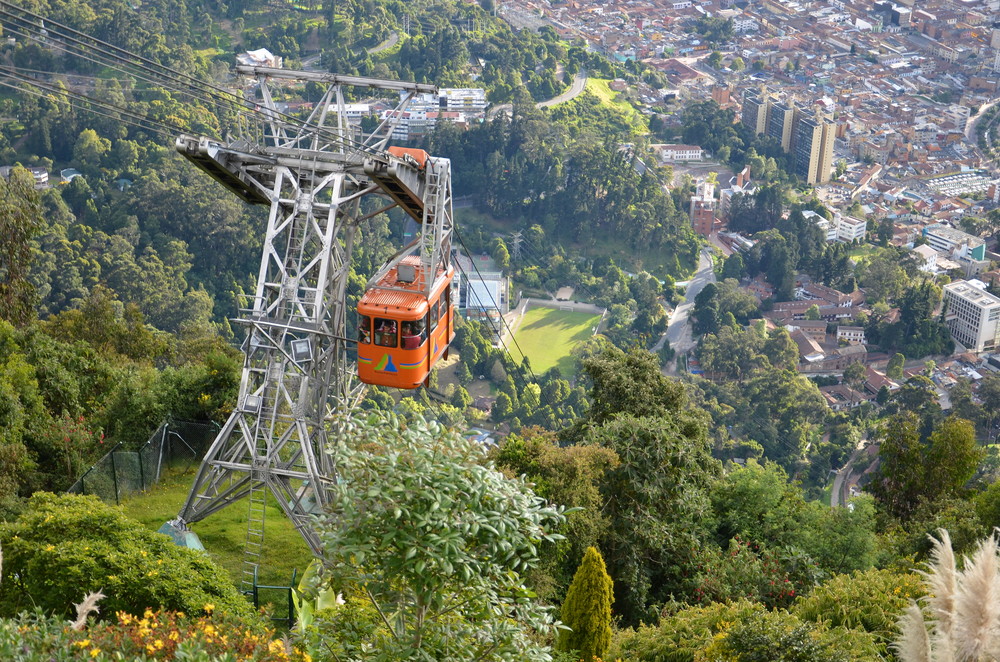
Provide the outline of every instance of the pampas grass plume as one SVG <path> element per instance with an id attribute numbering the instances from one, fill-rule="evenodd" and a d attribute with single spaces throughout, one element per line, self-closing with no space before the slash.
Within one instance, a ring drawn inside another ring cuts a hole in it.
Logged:
<path id="1" fill-rule="evenodd" d="M 954 553 L 948 531 L 942 528 L 937 531 L 939 539 L 929 535 L 932 545 L 930 569 L 921 573 L 927 583 L 930 595 L 927 600 L 933 620 L 935 619 L 937 631 L 944 636 L 951 637 L 957 589 L 957 574 Z"/>
<path id="2" fill-rule="evenodd" d="M 956 656 L 960 660 L 982 660 L 994 649 L 998 623 L 1000 623 L 1000 581 L 998 559 L 998 542 L 994 534 L 981 542 L 971 557 L 966 560 L 965 569 L 960 573 L 955 604 L 955 622 L 953 627 Z"/>
<path id="3" fill-rule="evenodd" d="M 897 624 L 901 633 L 899 638 L 893 645 L 900 659 L 910 662 L 932 662 L 930 637 L 924 621 L 924 615 L 920 608 L 915 602 L 911 602 L 900 618 Z"/>
<path id="4" fill-rule="evenodd" d="M 71 623 L 70 628 L 76 631 L 82 631 L 86 625 L 87 620 L 90 615 L 99 613 L 99 608 L 96 604 L 106 596 L 100 591 L 88 593 L 80 604 L 75 604 L 77 615 L 76 620 Z"/>

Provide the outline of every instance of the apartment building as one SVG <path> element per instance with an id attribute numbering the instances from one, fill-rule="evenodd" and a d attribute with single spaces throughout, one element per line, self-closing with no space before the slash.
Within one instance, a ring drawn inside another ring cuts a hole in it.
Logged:
<path id="1" fill-rule="evenodd" d="M 996 348 L 1000 329 L 1000 299 L 984 290 L 985 285 L 978 281 L 955 281 L 944 286 L 944 300 L 947 307 L 946 322 L 954 339 L 972 352 L 979 353 Z"/>
<path id="2" fill-rule="evenodd" d="M 791 152 L 793 134 L 793 130 L 795 122 L 795 110 L 794 106 L 785 104 L 780 102 L 774 102 L 769 105 L 766 134 L 780 143 L 784 152 Z"/>
<path id="3" fill-rule="evenodd" d="M 793 143 L 794 147 L 794 162 L 795 172 L 809 184 L 820 184 L 830 180 L 833 163 L 833 152 L 835 136 L 835 126 L 814 115 L 801 114 L 796 123 Z"/>
<path id="4" fill-rule="evenodd" d="M 796 174 L 810 184 L 822 184 L 830 180 L 833 167 L 836 126 L 822 117 L 799 109 L 794 104 L 769 99 L 766 94 L 749 91 L 744 95 L 741 117 L 741 122 L 757 134 L 765 134 L 779 142 L 785 152 L 793 154 Z"/>
<path id="5" fill-rule="evenodd" d="M 764 134 L 767 128 L 768 112 L 769 103 L 767 98 L 752 92 L 747 92 L 744 96 L 741 117 L 741 122 L 756 134 Z"/>

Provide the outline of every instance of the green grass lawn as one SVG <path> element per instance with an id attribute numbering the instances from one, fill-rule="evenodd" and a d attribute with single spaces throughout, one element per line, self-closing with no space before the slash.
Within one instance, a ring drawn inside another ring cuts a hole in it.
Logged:
<path id="1" fill-rule="evenodd" d="M 848 251 L 850 258 L 856 261 L 863 260 L 869 255 L 877 250 L 877 247 L 871 244 L 865 243 L 859 245 L 853 246 Z"/>
<path id="2" fill-rule="evenodd" d="M 648 128 L 646 118 L 630 103 L 626 100 L 619 99 L 619 93 L 610 89 L 609 85 L 611 81 L 607 79 L 592 78 L 588 77 L 585 89 L 596 96 L 603 104 L 613 108 L 627 118 L 634 127 L 644 130 Z"/>
<path id="3" fill-rule="evenodd" d="M 263 560 L 259 568 L 258 583 L 269 585 L 288 585 L 295 568 L 300 576 L 312 559 L 311 552 L 291 523 L 284 515 L 271 495 L 265 515 L 265 536 Z M 248 502 L 244 499 L 192 525 L 212 559 L 227 571 L 238 587 L 242 579 L 243 548 L 247 530 Z M 126 514 L 156 531 L 163 523 L 177 516 L 187 497 L 198 465 L 186 467 L 174 467 L 165 472 L 159 484 L 146 493 L 137 493 L 123 502 L 121 507 Z M 261 600 L 266 602 L 270 597 L 262 593 Z"/>
<path id="4" fill-rule="evenodd" d="M 565 377 L 574 373 L 573 360 L 569 353 L 576 344 L 593 336 L 593 328 L 599 323 L 600 317 L 586 312 L 563 311 L 552 308 L 531 308 L 525 315 L 515 335 L 518 346 L 529 359 L 533 372 L 539 375 L 555 365 Z"/>

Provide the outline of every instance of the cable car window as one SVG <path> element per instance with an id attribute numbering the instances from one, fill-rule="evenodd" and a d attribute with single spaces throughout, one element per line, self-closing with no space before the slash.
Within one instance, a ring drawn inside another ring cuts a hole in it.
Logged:
<path id="1" fill-rule="evenodd" d="M 402 340 L 402 345 L 403 349 L 415 349 L 421 346 L 426 338 L 424 322 L 421 318 L 421 320 L 405 321 L 401 322 Z"/>
<path id="2" fill-rule="evenodd" d="M 432 330 L 437 328 L 439 316 L 439 302 L 435 301 L 433 305 L 430 308 L 430 327 Z"/>
<path id="3" fill-rule="evenodd" d="M 359 315 L 358 332 L 358 342 L 362 344 L 369 344 L 371 341 L 371 320 L 369 316 L 365 315 Z"/>
<path id="4" fill-rule="evenodd" d="M 375 344 L 379 346 L 388 347 L 397 347 L 398 341 L 397 323 L 394 319 L 375 318 Z"/>

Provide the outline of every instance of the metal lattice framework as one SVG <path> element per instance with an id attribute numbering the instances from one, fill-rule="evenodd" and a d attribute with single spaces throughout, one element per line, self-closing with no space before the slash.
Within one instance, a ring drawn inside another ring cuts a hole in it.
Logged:
<path id="1" fill-rule="evenodd" d="M 398 118 L 416 93 L 437 91 L 429 85 L 259 67 L 238 67 L 238 73 L 255 78 L 259 96 L 261 126 L 244 128 L 241 136 L 226 143 L 184 135 L 176 139 L 177 150 L 248 203 L 267 204 L 270 208 L 253 305 L 237 321 L 246 327 L 245 356 L 237 405 L 203 459 L 187 500 L 172 526 L 179 531 L 242 498 L 249 497 L 250 519 L 246 543 L 245 586 L 256 571 L 262 543 L 265 495 L 269 491 L 316 554 L 321 544 L 311 522 L 311 515 L 326 504 L 335 473 L 332 459 L 325 451 L 330 408 L 351 409 L 363 393 L 347 357 L 345 295 L 356 229 L 360 221 L 398 205 L 423 226 L 420 238 L 400 252 L 380 271 L 385 271 L 407 255 L 419 252 L 427 273 L 434 274 L 449 261 L 452 223 L 450 161 L 431 157 L 423 167 L 412 158 L 389 155 L 385 148 Z M 363 87 L 400 93 L 400 102 L 371 135 L 364 137 L 346 121 L 344 87 Z M 323 98 L 304 122 L 282 115 L 269 87 L 274 81 L 309 81 L 326 86 Z M 388 203 L 364 215 L 359 204 L 368 195 L 386 196 Z"/>

